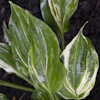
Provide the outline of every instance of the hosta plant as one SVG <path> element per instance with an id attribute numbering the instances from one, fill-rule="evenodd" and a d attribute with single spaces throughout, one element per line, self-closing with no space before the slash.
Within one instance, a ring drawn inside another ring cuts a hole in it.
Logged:
<path id="1" fill-rule="evenodd" d="M 0 80 L 0 85 L 2 85 L 7 86 L 32 92 L 32 98 L 35 100 L 52 100 L 73 99 L 77 100 L 84 99 L 87 97 L 94 86 L 99 65 L 98 56 L 90 40 L 83 35 L 82 31 L 85 25 L 83 25 L 79 32 L 69 44 L 65 47 L 64 42 L 64 33 L 68 30 L 70 26 L 68 21 L 75 11 L 77 7 L 78 3 L 78 0 L 41 0 L 40 5 L 41 11 L 44 19 L 46 23 L 45 23 L 31 14 L 26 10 L 25 11 L 15 4 L 10 1 L 11 9 L 11 14 L 9 22 L 9 26 L 8 30 L 5 21 L 3 25 L 5 43 L 0 43 L 0 68 L 4 69 L 6 72 L 15 74 L 19 77 L 23 79 L 34 87 L 35 88 L 31 88 L 25 87 L 10 83 Z M 57 37 L 50 27 L 52 27 L 57 33 L 61 41 L 61 50 L 60 48 Z M 7 99 L 3 97 L 5 96 L 1 94 L 2 100 L 7 100 Z"/>

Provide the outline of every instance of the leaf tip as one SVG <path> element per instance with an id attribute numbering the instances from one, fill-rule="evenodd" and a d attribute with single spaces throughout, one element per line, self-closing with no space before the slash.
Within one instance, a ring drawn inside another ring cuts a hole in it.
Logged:
<path id="1" fill-rule="evenodd" d="M 13 1 L 8 1 L 11 6 L 12 2 Z"/>
<path id="2" fill-rule="evenodd" d="M 84 28 L 88 22 L 87 20 L 84 25 L 82 27 Z"/>
<path id="3" fill-rule="evenodd" d="M 11 8 L 15 6 L 16 4 L 15 5 L 12 1 L 8 1 L 11 7 Z"/>
<path id="4" fill-rule="evenodd" d="M 84 25 L 83 25 L 81 29 L 83 30 L 83 29 L 86 25 L 88 22 L 87 20 Z"/>
<path id="5" fill-rule="evenodd" d="M 12 8 L 14 3 L 12 1 L 8 1 L 10 5 L 11 9 Z"/>
<path id="6" fill-rule="evenodd" d="M 88 22 L 87 20 L 85 23 L 81 28 L 79 32 L 79 33 L 84 34 L 82 32 L 84 28 Z"/>

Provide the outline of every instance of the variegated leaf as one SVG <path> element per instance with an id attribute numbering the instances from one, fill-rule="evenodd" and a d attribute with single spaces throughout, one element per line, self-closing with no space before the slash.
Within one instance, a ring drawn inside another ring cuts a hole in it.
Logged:
<path id="1" fill-rule="evenodd" d="M 60 50 L 58 41 L 56 36 L 53 32 L 45 23 L 33 16 L 28 12 L 26 12 L 29 19 L 29 32 L 31 35 L 30 40 L 31 38 L 31 45 L 29 55 L 29 71 L 30 75 L 36 89 L 43 91 L 48 91 L 50 94 L 50 92 L 54 93 L 59 90 L 62 86 L 65 79 L 65 72 L 63 64 L 60 62 L 59 58 Z"/>
<path id="2" fill-rule="evenodd" d="M 26 66 L 27 68 L 28 64 L 28 59 L 27 61 L 28 55 L 30 44 L 28 34 L 29 36 L 28 31 L 28 27 L 27 16 L 24 10 L 21 9 L 21 8 L 10 1 L 9 4 L 10 2 L 11 8 L 11 14 L 9 24 L 9 28 L 11 40 L 12 50 L 14 58 L 18 61 L 21 60 Z"/>
<path id="3" fill-rule="evenodd" d="M 11 47 L 9 45 L 2 43 L 0 43 L 0 68 L 4 69 L 5 71 L 9 73 L 13 73 L 22 78 L 26 80 L 28 80 L 26 76 L 29 76 L 28 72 L 28 68 L 22 64 L 22 63 L 15 60 L 14 59 L 12 54 Z"/>
<path id="4" fill-rule="evenodd" d="M 30 44 L 32 46 L 30 50 L 29 65 L 29 69 L 31 78 L 34 84 L 35 88 L 39 88 L 40 90 L 45 91 L 51 92 L 53 93 L 60 89 L 64 81 L 64 68 L 63 64 L 59 61 L 60 48 L 59 47 L 58 41 L 56 36 L 53 32 L 45 23 L 40 20 L 36 18 L 27 11 L 23 11 L 20 7 L 10 2 L 11 7 L 12 11 L 11 17 L 10 19 L 9 26 L 11 38 L 12 49 L 14 57 L 16 60 L 17 61 L 22 60 L 22 61 L 28 68 L 27 62 L 27 58 L 29 50 Z M 34 57 L 34 61 L 33 59 Z M 56 58 L 56 62 L 55 60 Z M 59 82 L 60 81 L 62 82 Z"/>
<path id="5" fill-rule="evenodd" d="M 69 23 L 68 21 L 75 11 L 77 7 L 78 3 L 79 0 L 41 0 L 41 5 L 40 5 L 43 18 L 44 18 L 45 22 L 49 25 L 55 30 L 59 33 L 58 35 L 62 34 L 67 31 L 68 31 L 69 27 Z"/>
<path id="6" fill-rule="evenodd" d="M 58 92 L 63 98 L 68 99 L 77 99 L 75 100 L 83 99 L 87 97 L 94 86 L 99 65 L 98 55 L 97 54 L 90 40 L 91 39 L 86 38 L 82 33 L 83 28 L 84 26 L 80 29 L 80 30 L 77 36 L 67 45 L 65 49 L 62 53 L 61 55 L 61 59 L 63 60 L 66 70 L 66 81 L 63 86 L 61 90 Z"/>
<path id="7" fill-rule="evenodd" d="M 0 93 L 0 100 L 8 100 L 4 94 Z"/>

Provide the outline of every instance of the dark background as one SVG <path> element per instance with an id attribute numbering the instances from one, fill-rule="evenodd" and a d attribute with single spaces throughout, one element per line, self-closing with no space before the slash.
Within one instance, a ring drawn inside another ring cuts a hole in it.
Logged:
<path id="1" fill-rule="evenodd" d="M 80 0 L 78 7 L 78 8 L 75 13 L 71 18 L 69 22 L 70 22 L 71 26 L 69 31 L 66 33 L 65 34 L 65 44 L 67 45 L 78 32 L 81 26 L 87 21 L 89 21 L 89 22 L 85 27 L 83 32 L 85 36 L 86 36 L 91 39 L 92 42 L 99 56 L 100 56 L 100 0 Z M 10 100 L 32 100 L 30 96 L 31 96 L 31 93 L 7 87 L 1 86 L 0 87 L 0 93 L 4 93 L 8 98 Z M 17 4 L 23 8 L 28 10 L 35 16 L 43 20 L 41 14 L 39 6 L 40 6 L 40 0 L 10 0 Z M 8 23 L 10 15 L 10 7 L 8 1 L 9 0 L 0 0 L 0 42 L 4 42 L 3 37 L 3 28 L 2 30 L 3 22 L 5 19 L 6 23 Z M 4 70 L 0 69 L 0 79 L 5 80 L 5 81 L 13 83 L 22 85 L 32 87 L 28 84 L 23 80 L 19 78 L 14 75 L 8 75 Z M 96 83 L 93 89 L 90 94 L 85 100 L 100 100 L 100 71 L 98 71 L 98 74 L 96 79 Z M 21 99 L 22 95 L 24 97 Z"/>

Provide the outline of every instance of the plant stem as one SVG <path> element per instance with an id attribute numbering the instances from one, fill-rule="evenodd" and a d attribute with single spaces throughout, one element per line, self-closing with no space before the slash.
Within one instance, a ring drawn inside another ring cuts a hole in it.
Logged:
<path id="1" fill-rule="evenodd" d="M 52 94 L 50 95 L 52 100 L 54 100 L 54 98 Z"/>
<path id="2" fill-rule="evenodd" d="M 54 95 L 55 99 L 58 100 L 58 99 L 55 93 Z"/>
<path id="3" fill-rule="evenodd" d="M 24 80 L 33 86 L 32 80 L 31 82 L 26 76 L 22 75 L 21 75 Z"/>
<path id="4" fill-rule="evenodd" d="M 6 86 L 18 89 L 27 91 L 32 92 L 35 90 L 27 87 L 25 87 L 11 83 L 0 80 L 0 85 L 5 86 Z"/>
<path id="5" fill-rule="evenodd" d="M 65 48 L 64 37 L 64 33 L 61 32 L 59 35 L 59 36 L 61 43 L 61 50 L 63 51 Z"/>
<path id="6" fill-rule="evenodd" d="M 54 100 L 54 99 L 53 95 L 50 91 L 49 94 L 52 100 Z"/>

